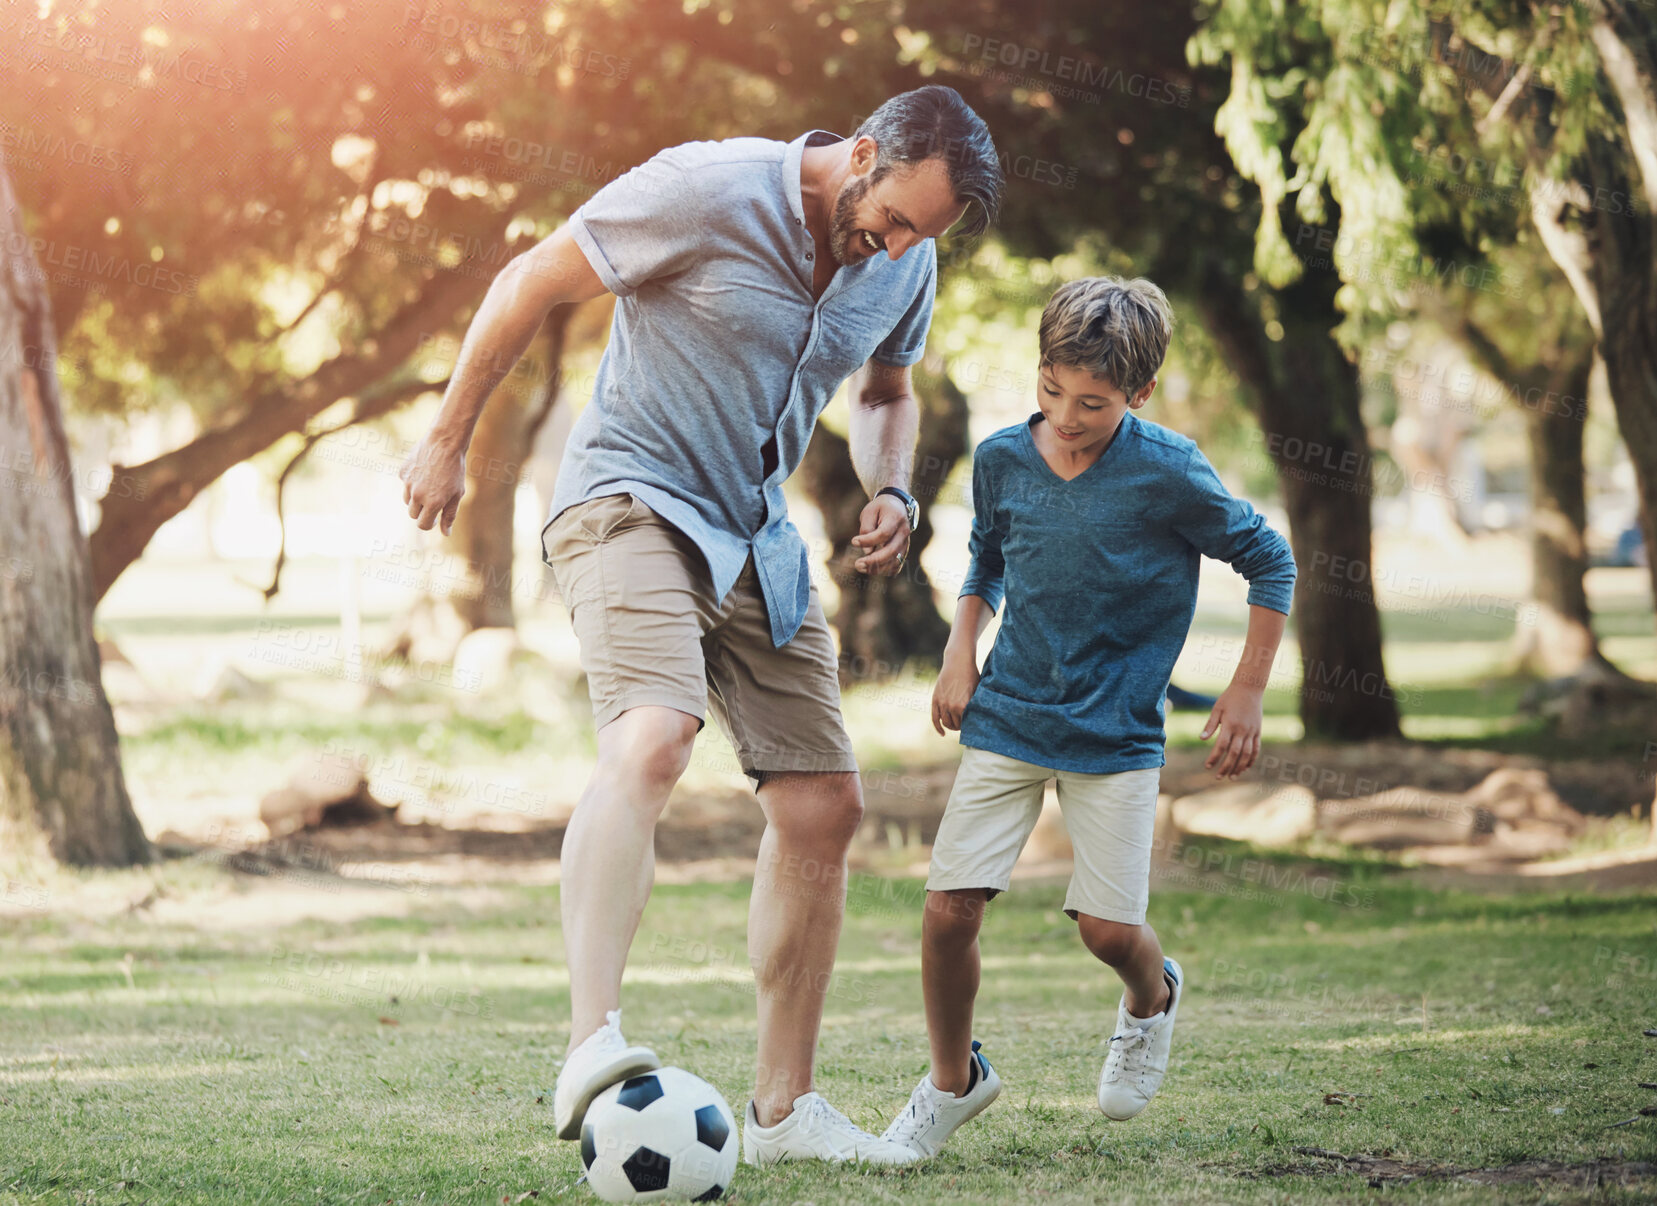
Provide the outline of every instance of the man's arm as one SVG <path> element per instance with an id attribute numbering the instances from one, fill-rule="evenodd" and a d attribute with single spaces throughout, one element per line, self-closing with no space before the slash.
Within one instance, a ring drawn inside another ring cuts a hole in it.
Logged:
<path id="1" fill-rule="evenodd" d="M 860 533 L 851 543 L 864 554 L 854 563 L 857 571 L 891 577 L 901 569 L 909 544 L 910 532 L 904 506 L 891 495 L 875 496 L 887 485 L 909 490 L 915 445 L 918 437 L 919 407 L 912 393 L 910 368 L 885 365 L 871 359 L 849 381 L 850 405 L 848 440 L 854 470 L 871 500 L 861 513 Z"/>
<path id="2" fill-rule="evenodd" d="M 465 457 L 478 419 L 494 388 L 512 371 L 554 305 L 587 301 L 605 292 L 605 287 L 574 240 L 567 224 L 509 263 L 496 275 L 465 335 L 442 406 L 429 434 L 407 459 L 400 472 L 410 516 L 423 531 L 440 522 L 443 535 L 449 534 L 465 489 Z"/>

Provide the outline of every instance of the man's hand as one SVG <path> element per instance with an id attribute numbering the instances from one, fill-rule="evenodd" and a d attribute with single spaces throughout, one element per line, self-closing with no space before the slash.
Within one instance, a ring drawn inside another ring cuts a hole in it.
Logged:
<path id="1" fill-rule="evenodd" d="M 945 735 L 945 729 L 959 731 L 964 711 L 978 685 L 980 674 L 976 661 L 975 653 L 970 651 L 954 656 L 946 650 L 941 671 L 933 692 L 931 708 L 933 726 L 940 736 Z"/>
<path id="2" fill-rule="evenodd" d="M 430 530 L 440 520 L 442 535 L 448 536 L 465 490 L 466 466 L 465 449 L 428 435 L 412 452 L 399 471 L 399 476 L 404 483 L 404 501 L 409 507 L 409 515 L 421 530 Z"/>
<path id="3" fill-rule="evenodd" d="M 894 495 L 878 495 L 864 507 L 860 516 L 860 534 L 852 539 L 852 546 L 863 553 L 853 564 L 857 572 L 888 577 L 895 576 L 901 569 L 906 558 L 910 535 L 906 508 Z"/>
<path id="4" fill-rule="evenodd" d="M 1263 725 L 1263 689 L 1233 683 L 1219 697 L 1200 736 L 1205 742 L 1218 730 L 1219 738 L 1204 764 L 1207 769 L 1217 769 L 1216 777 L 1235 779 L 1252 766 L 1258 756 Z"/>

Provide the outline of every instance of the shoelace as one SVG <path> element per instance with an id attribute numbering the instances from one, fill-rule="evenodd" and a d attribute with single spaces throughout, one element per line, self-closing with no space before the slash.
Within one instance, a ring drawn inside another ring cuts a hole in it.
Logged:
<path id="1" fill-rule="evenodd" d="M 933 1125 L 936 1121 L 936 1114 L 932 1096 L 927 1094 L 924 1087 L 918 1086 L 912 1094 L 903 1118 L 903 1127 L 897 1130 L 897 1135 L 912 1138 L 921 1126 L 921 1109 L 923 1101 L 927 1104 L 926 1125 Z"/>
<path id="2" fill-rule="evenodd" d="M 1150 1031 L 1143 1026 L 1133 1026 L 1121 1033 L 1113 1036 L 1109 1041 L 1113 1044 L 1122 1043 L 1112 1048 L 1112 1053 L 1117 1059 L 1118 1067 L 1124 1068 L 1130 1076 L 1138 1076 L 1143 1070 L 1144 1060 L 1150 1049 Z"/>
<path id="3" fill-rule="evenodd" d="M 860 1141 L 874 1141 L 874 1137 L 861 1130 L 848 1118 L 832 1106 L 825 1098 L 816 1095 L 807 1101 L 801 1121 L 802 1132 L 806 1134 L 834 1132 L 841 1132 L 850 1137 L 854 1145 Z"/>

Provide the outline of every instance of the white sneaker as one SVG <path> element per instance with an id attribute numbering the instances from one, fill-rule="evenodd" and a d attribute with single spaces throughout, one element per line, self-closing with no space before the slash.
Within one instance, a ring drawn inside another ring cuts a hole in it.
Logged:
<path id="1" fill-rule="evenodd" d="M 1135 1019 L 1127 1012 L 1125 995 L 1119 1007 L 1116 1029 L 1099 1081 L 1098 1100 L 1101 1111 L 1112 1120 L 1127 1120 L 1141 1112 L 1158 1090 L 1166 1074 L 1176 1016 L 1183 989 L 1183 971 L 1173 958 L 1165 958 L 1164 973 L 1170 988 L 1170 1001 L 1164 1011 L 1147 1019 Z"/>
<path id="2" fill-rule="evenodd" d="M 796 1098 L 792 1113 L 773 1127 L 759 1127 L 752 1099 L 746 1107 L 743 1134 L 743 1160 L 752 1166 L 795 1160 L 818 1159 L 837 1162 L 850 1161 L 887 1165 L 910 1164 L 919 1158 L 919 1152 L 863 1131 L 814 1091 Z"/>
<path id="3" fill-rule="evenodd" d="M 620 1013 L 619 1009 L 607 1013 L 607 1023 L 576 1047 L 564 1061 L 554 1092 L 554 1117 L 559 1139 L 579 1139 L 584 1117 L 594 1098 L 609 1086 L 630 1077 L 660 1067 L 660 1061 L 651 1049 L 627 1045 L 620 1029 Z"/>
<path id="4" fill-rule="evenodd" d="M 1000 1078 L 980 1052 L 981 1043 L 974 1039 L 970 1064 L 972 1075 L 966 1091 L 960 1095 L 944 1093 L 935 1087 L 929 1073 L 920 1082 L 912 1094 L 908 1104 L 884 1132 L 883 1139 L 911 1148 L 923 1158 L 935 1156 L 955 1130 L 988 1107 L 999 1095 L 1002 1086 Z"/>

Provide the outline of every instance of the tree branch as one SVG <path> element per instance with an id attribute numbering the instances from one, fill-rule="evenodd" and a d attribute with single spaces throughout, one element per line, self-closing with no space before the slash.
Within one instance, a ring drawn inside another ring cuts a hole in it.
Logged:
<path id="1" fill-rule="evenodd" d="M 1595 0 L 1589 35 L 1600 56 L 1601 69 L 1617 95 L 1627 125 L 1628 143 L 1641 175 L 1646 208 L 1657 209 L 1657 89 L 1654 85 L 1652 43 L 1657 34 L 1645 16 L 1631 12 L 1628 4 Z"/>
<path id="2" fill-rule="evenodd" d="M 270 584 L 261 591 L 266 604 L 279 592 L 280 576 L 286 560 L 286 536 L 284 494 L 287 479 L 316 444 L 328 436 L 355 425 L 385 415 L 408 401 L 425 393 L 446 391 L 449 379 L 431 384 L 420 380 L 406 381 L 373 395 L 359 399 L 350 417 L 343 422 L 306 435 L 301 447 L 279 474 L 275 487 L 275 508 L 280 531 L 279 545 Z"/>

